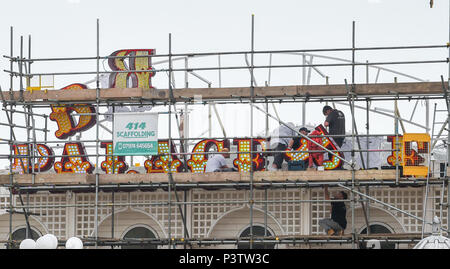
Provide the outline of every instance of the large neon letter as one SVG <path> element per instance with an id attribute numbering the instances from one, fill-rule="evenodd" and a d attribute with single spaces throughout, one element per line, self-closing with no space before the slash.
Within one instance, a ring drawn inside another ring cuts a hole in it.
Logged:
<path id="1" fill-rule="evenodd" d="M 308 146 L 307 139 L 303 138 L 301 138 L 300 141 L 300 146 L 292 151 L 288 151 L 285 153 L 288 159 L 294 161 L 305 160 L 309 157 L 309 153 L 307 152 L 297 152 L 300 151 L 306 151 L 308 150 Z"/>
<path id="2" fill-rule="evenodd" d="M 426 157 L 430 158 L 429 154 L 427 154 L 429 150 L 430 138 L 429 134 L 423 133 L 405 133 L 403 137 L 403 147 L 402 152 L 403 158 L 402 162 L 403 170 L 403 174 L 406 175 L 419 176 L 426 177 L 429 170 L 427 164 L 423 165 L 425 159 L 420 153 L 429 155 Z M 417 151 L 413 149 L 415 143 L 416 145 Z"/>
<path id="3" fill-rule="evenodd" d="M 87 156 L 75 156 L 78 155 L 85 155 L 85 151 L 83 145 L 80 143 L 66 143 L 63 151 L 63 155 L 70 155 L 61 158 L 61 161 L 54 164 L 54 168 L 57 173 L 92 173 L 93 169 L 93 165 L 89 162 Z"/>
<path id="4" fill-rule="evenodd" d="M 14 155 L 23 155 L 28 157 L 14 157 L 12 165 L 12 170 L 16 173 L 22 174 L 27 173 L 32 173 L 32 166 L 29 160 L 29 154 L 31 145 L 23 144 L 19 144 L 17 145 L 13 145 Z M 52 157 L 54 154 L 52 149 L 45 145 L 41 144 L 36 144 L 36 152 L 42 157 L 39 157 L 37 162 L 34 166 L 34 172 L 43 172 L 49 170 L 52 166 L 54 162 L 54 157 Z"/>
<path id="5" fill-rule="evenodd" d="M 335 156 L 336 155 L 331 155 L 331 160 L 323 161 L 323 165 L 326 170 L 332 170 L 337 168 L 341 166 L 342 160 Z M 328 149 L 329 150 L 337 150 L 337 146 L 327 137 L 323 137 L 322 140 L 322 146 Z M 324 135 L 324 136 L 328 135 L 328 133 L 323 125 L 319 125 L 314 129 L 320 132 L 320 135 Z M 343 154 L 340 152 L 333 152 L 335 153 L 342 158 L 343 158 Z"/>
<path id="6" fill-rule="evenodd" d="M 122 56 L 125 58 L 111 58 L 107 61 L 112 71 L 144 70 L 147 71 L 152 70 L 151 63 L 151 57 L 135 57 L 140 56 L 153 55 L 156 51 L 153 49 L 134 49 L 132 50 L 119 50 L 112 53 L 111 56 Z M 122 72 L 118 73 L 112 73 L 109 78 L 109 83 L 111 88 L 128 88 L 128 82 L 131 77 L 131 88 L 143 88 L 147 89 L 152 87 L 151 82 L 151 78 L 156 74 L 153 72 Z M 125 61 L 126 56 L 129 60 L 129 69 Z"/>
<path id="7" fill-rule="evenodd" d="M 216 146 L 218 152 L 222 151 L 225 147 L 229 148 L 229 141 L 227 140 L 220 141 L 211 139 L 207 139 L 201 141 L 196 144 L 191 153 L 207 153 L 211 147 Z M 207 154 L 193 154 L 189 160 L 187 161 L 187 165 L 193 173 L 202 173 L 205 171 L 206 165 L 208 158 Z"/>
<path id="8" fill-rule="evenodd" d="M 338 168 L 341 164 L 342 160 L 332 154 L 331 160 L 323 161 L 323 165 L 325 169 L 330 170 Z M 309 157 L 309 153 L 305 152 L 286 151 L 286 156 L 288 159 L 297 161 L 300 160 L 305 160 Z M 330 139 L 326 137 L 322 137 L 322 146 L 330 150 L 337 150 L 336 146 Z M 300 143 L 301 141 L 300 147 L 294 150 L 300 151 L 304 151 L 308 150 L 307 140 L 301 137 Z M 323 126 L 324 125 L 319 125 L 314 129 L 320 132 L 320 134 L 325 136 L 329 134 Z M 343 157 L 340 152 L 336 152 L 339 156 Z"/>
<path id="9" fill-rule="evenodd" d="M 125 162 L 125 158 L 124 156 L 106 156 L 105 161 L 101 162 L 101 169 L 107 173 L 105 174 L 121 174 L 125 172 L 128 168 L 128 166 Z M 113 153 L 113 142 L 109 141 L 107 142 L 101 142 L 101 148 L 105 148 L 105 153 L 108 155 L 112 155 Z"/>
<path id="10" fill-rule="evenodd" d="M 91 114 L 96 112 L 95 107 L 81 104 L 77 104 L 72 106 L 58 105 L 51 105 L 52 111 L 50 115 L 50 119 L 57 122 L 58 126 L 58 130 L 55 132 L 55 136 L 60 139 L 65 139 L 73 135 L 77 132 L 81 132 L 87 130 L 92 127 L 96 123 L 96 119 L 94 115 L 80 115 L 76 126 L 74 120 L 70 113 L 74 111 L 81 114 L 83 113 L 87 113 Z M 87 89 L 87 86 L 83 84 L 72 84 L 61 89 L 63 90 L 74 89 L 78 89 L 80 90 Z"/>
<path id="11" fill-rule="evenodd" d="M 250 172 L 250 166 L 252 163 L 254 171 L 264 171 L 264 164 L 265 158 L 263 158 L 261 153 L 252 154 L 252 160 L 250 161 L 250 153 L 239 153 L 237 158 L 233 160 L 234 166 L 241 172 Z M 246 152 L 250 151 L 250 139 L 234 139 L 233 144 L 238 146 L 237 148 L 238 152 Z M 253 147 L 252 151 L 256 151 L 259 144 L 262 148 L 262 152 L 266 150 L 266 139 L 256 138 L 253 141 Z"/>
<path id="12" fill-rule="evenodd" d="M 169 144 L 168 140 L 162 140 L 158 142 L 158 155 L 153 157 L 149 160 L 147 160 L 143 163 L 148 173 L 169 173 L 169 166 L 172 173 L 181 172 L 182 167 L 182 163 L 177 156 L 173 155 L 165 155 L 169 153 Z M 175 153 L 175 148 L 172 143 L 170 152 Z"/>
<path id="13" fill-rule="evenodd" d="M 395 161 L 397 157 L 399 166 L 402 162 L 402 158 L 400 153 L 403 149 L 403 136 L 401 135 L 398 136 L 398 141 L 396 140 L 396 136 L 389 136 L 387 137 L 387 141 L 391 143 L 392 153 L 392 154 L 387 157 L 387 161 L 389 165 L 394 166 L 396 166 L 396 162 Z M 397 149 L 400 149 L 400 151 L 397 151 Z"/>

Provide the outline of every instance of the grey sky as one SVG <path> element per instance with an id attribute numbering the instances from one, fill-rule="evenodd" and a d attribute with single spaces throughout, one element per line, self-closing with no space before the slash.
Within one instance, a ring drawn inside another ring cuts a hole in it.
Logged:
<path id="1" fill-rule="evenodd" d="M 250 50 L 251 14 L 255 14 L 255 50 L 264 50 L 315 48 L 338 48 L 351 46 L 351 23 L 356 20 L 356 45 L 361 47 L 442 44 L 447 44 L 449 36 L 449 1 L 435 0 L 434 7 L 430 9 L 428 0 L 363 0 L 268 1 L 264 0 L 252 1 L 206 1 L 193 0 L 187 1 L 51 0 L 29 1 L 17 0 L 3 3 L 0 21 L 0 51 L 2 55 L 10 55 L 9 27 L 14 26 L 14 56 L 19 54 L 19 38 L 22 34 L 27 44 L 28 33 L 32 35 L 32 57 L 76 57 L 96 55 L 96 19 L 100 18 L 100 55 L 105 56 L 118 49 L 133 48 L 153 48 L 159 53 L 168 53 L 168 34 L 172 32 L 173 52 L 198 52 Z M 449 57 L 446 49 L 434 50 L 412 50 L 369 53 L 357 53 L 356 61 L 422 60 L 426 59 L 441 60 Z M 229 135 L 249 135 L 247 106 L 219 107 Z M 441 75 L 448 76 L 448 66 L 444 64 L 406 66 L 385 66 L 429 81 L 438 81 Z M 33 72 L 43 72 L 76 70 L 95 71 L 95 62 L 73 62 L 69 64 L 33 64 Z M 272 85 L 286 85 L 301 84 L 301 70 L 274 70 L 272 74 Z M 223 86 L 249 86 L 248 71 L 223 72 Z M 301 124 L 301 104 L 280 106 L 280 115 L 283 120 Z M 371 132 L 379 133 L 393 132 L 393 119 L 372 115 Z M 192 115 L 191 136 L 198 136 L 205 128 L 205 108 L 196 108 Z M 325 68 L 320 71 L 329 75 L 331 84 L 342 84 L 345 78 L 350 79 L 349 69 Z M 307 122 L 316 125 L 324 122 L 320 112 L 323 104 L 308 104 L 308 108 L 313 110 L 307 114 Z M 58 77 L 55 82 L 56 86 L 63 86 L 71 83 L 88 81 L 94 76 Z M 274 64 L 288 63 L 300 64 L 301 56 L 273 57 Z M 153 80 L 155 87 L 167 89 L 167 77 L 160 72 Z M 414 103 L 401 102 L 401 114 L 409 118 Z M 255 133 L 264 130 L 263 115 L 256 113 Z M 245 65 L 242 57 L 238 58 L 223 59 L 223 65 Z M 193 61 L 194 65 L 217 66 L 217 59 L 208 59 Z M 267 69 L 255 73 L 258 85 L 263 85 L 267 78 Z M 9 87 L 8 74 L 1 72 L 0 84 L 5 92 Z M 201 75 L 212 81 L 214 87 L 218 86 L 217 73 L 205 72 Z M 365 68 L 358 68 L 356 78 L 359 83 L 365 82 Z M 358 113 L 357 120 L 360 131 L 365 127 L 365 113 Z M 394 75 L 382 73 L 378 82 L 392 82 Z M 324 79 L 314 73 L 311 78 L 311 84 L 324 84 Z M 416 120 L 424 124 L 424 110 L 421 102 Z M 255 58 L 255 64 L 268 64 L 268 55 Z M 352 59 L 348 53 L 331 53 L 323 55 Z M 393 109 L 393 102 L 379 102 L 375 106 Z M 191 77 L 191 86 L 206 87 L 203 83 Z M 9 62 L 2 57 L 0 64 L 2 69 L 9 69 Z M 183 85 L 182 73 L 177 77 L 177 87 Z M 408 125 L 407 131 L 423 131 Z M 347 115 L 350 120 L 349 109 L 340 106 Z M 220 129 L 216 128 L 212 135 L 221 135 Z M 0 120 L 6 123 L 5 114 L 1 112 Z M 412 81 L 399 76 L 399 82 Z M 53 133 L 57 123 L 50 122 Z M 8 152 L 7 147 L 0 147 L 1 152 Z M 371 71 L 371 83 L 376 73 Z M 271 127 L 276 126 L 275 122 L 271 120 Z M 348 119 L 347 130 L 351 127 Z"/>

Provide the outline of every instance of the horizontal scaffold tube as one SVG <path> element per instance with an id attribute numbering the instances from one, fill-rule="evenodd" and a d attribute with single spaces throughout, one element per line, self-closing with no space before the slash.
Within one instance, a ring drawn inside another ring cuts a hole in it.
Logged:
<path id="1" fill-rule="evenodd" d="M 445 48 L 449 47 L 446 45 L 420 45 L 416 46 L 398 46 L 376 47 L 347 48 L 312 49 L 281 50 L 241 51 L 230 52 L 232 51 L 223 52 L 192 53 L 159 54 L 149 55 L 134 55 L 133 58 L 144 58 L 169 57 L 179 57 L 186 56 L 184 57 L 207 56 L 229 55 L 248 54 L 272 54 L 295 53 L 318 52 L 337 52 L 341 51 L 364 50 L 387 50 L 410 49 L 426 49 Z M 16 57 L 12 57 L 7 55 L 2 56 L 13 61 L 27 62 L 50 61 L 80 60 L 92 60 L 119 59 L 128 58 L 131 56 L 103 56 L 99 57 L 95 56 L 87 57 L 45 58 L 39 58 L 29 59 Z"/>

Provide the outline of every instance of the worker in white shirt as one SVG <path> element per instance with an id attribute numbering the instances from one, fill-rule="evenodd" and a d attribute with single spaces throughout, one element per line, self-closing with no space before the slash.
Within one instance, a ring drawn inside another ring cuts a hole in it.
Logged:
<path id="1" fill-rule="evenodd" d="M 233 168 L 230 168 L 227 166 L 225 158 L 229 158 L 230 157 L 229 150 L 228 148 L 223 148 L 221 152 L 224 152 L 220 154 L 214 154 L 213 156 L 208 159 L 206 166 L 205 172 L 220 172 L 237 171 Z"/>

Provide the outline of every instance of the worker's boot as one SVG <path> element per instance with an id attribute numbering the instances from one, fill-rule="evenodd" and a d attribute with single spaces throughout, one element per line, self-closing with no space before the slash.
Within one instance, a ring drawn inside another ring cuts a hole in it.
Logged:
<path id="1" fill-rule="evenodd" d="M 335 234 L 335 231 L 333 229 L 329 229 L 327 232 L 328 235 L 330 236 Z"/>

